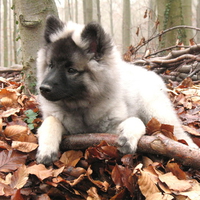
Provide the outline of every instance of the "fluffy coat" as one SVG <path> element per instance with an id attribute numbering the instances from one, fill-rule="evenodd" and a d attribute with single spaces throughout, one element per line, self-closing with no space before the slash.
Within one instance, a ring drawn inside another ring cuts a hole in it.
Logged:
<path id="1" fill-rule="evenodd" d="M 46 45 L 38 52 L 37 67 L 37 72 L 39 99 L 44 119 L 44 121 L 38 131 L 39 141 L 39 146 L 37 154 L 37 159 L 38 163 L 50 164 L 57 159 L 62 134 L 98 133 L 102 133 L 106 132 L 119 134 L 119 150 L 124 153 L 132 153 L 136 151 L 138 141 L 141 136 L 145 134 L 145 124 L 154 117 L 162 123 L 174 125 L 174 134 L 179 139 L 185 139 L 191 147 L 197 147 L 192 140 L 183 130 L 180 122 L 167 95 L 167 90 L 163 81 L 158 75 L 141 67 L 136 66 L 125 62 L 121 59 L 119 54 L 109 35 L 105 33 L 102 27 L 96 23 L 90 23 L 86 26 L 76 24 L 72 22 L 65 24 L 61 21 L 53 16 L 48 16 L 46 24 L 45 35 Z"/>

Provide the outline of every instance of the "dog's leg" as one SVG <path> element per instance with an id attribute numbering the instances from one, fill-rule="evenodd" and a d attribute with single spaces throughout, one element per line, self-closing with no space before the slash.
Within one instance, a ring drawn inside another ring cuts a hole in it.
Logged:
<path id="1" fill-rule="evenodd" d="M 135 153 L 137 146 L 138 141 L 141 137 L 141 136 L 145 134 L 146 128 L 144 124 L 139 118 L 135 117 L 131 117 L 119 124 L 118 128 L 119 136 L 118 143 L 120 152 L 124 153 Z"/>
<path id="2" fill-rule="evenodd" d="M 37 162 L 40 163 L 47 165 L 49 165 L 58 158 L 59 144 L 60 144 L 63 130 L 63 127 L 60 121 L 54 117 L 52 116 L 50 116 L 46 118 L 39 129 L 38 128 L 39 145 L 36 157 L 37 158 Z"/>

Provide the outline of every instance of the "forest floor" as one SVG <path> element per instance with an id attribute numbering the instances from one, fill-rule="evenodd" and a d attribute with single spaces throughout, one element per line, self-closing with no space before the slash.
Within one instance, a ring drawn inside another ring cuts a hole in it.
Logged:
<path id="1" fill-rule="evenodd" d="M 37 142 L 36 131 L 42 121 L 37 101 L 37 97 L 33 95 L 27 96 L 23 93 L 23 83 L 19 81 L 19 73 L 13 74 L 5 73 L 0 75 L 0 148 L 0 200 L 10 199 L 15 200 L 45 200 L 56 199 L 63 200 L 67 199 L 80 200 L 84 199 L 89 200 L 105 200 L 110 199 L 115 200 L 119 199 L 128 200 L 153 200 L 171 200 L 175 199 L 180 200 L 200 200 L 200 170 L 192 166 L 186 166 L 179 162 L 175 159 L 156 154 L 142 153 L 122 155 L 118 152 L 117 147 L 111 145 L 104 141 L 95 146 L 91 146 L 84 150 L 71 150 L 60 153 L 60 159 L 55 162 L 53 166 L 47 167 L 41 164 L 37 164 L 35 160 L 36 150 L 38 146 Z M 181 85 L 174 82 L 168 85 L 170 89 L 169 95 L 182 122 L 184 128 L 191 136 L 196 144 L 200 146 L 200 84 L 194 84 L 190 79 L 186 79 Z"/>

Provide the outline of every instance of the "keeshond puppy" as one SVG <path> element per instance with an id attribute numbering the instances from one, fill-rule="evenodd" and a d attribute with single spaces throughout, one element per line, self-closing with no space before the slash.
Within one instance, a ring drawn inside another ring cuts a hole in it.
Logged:
<path id="1" fill-rule="evenodd" d="M 141 136 L 145 134 L 145 124 L 154 117 L 162 123 L 174 125 L 174 134 L 179 139 L 185 139 L 190 146 L 197 148 L 190 137 L 183 130 L 179 120 L 167 95 L 165 84 L 160 77 L 156 74 L 143 68 L 124 62 L 121 58 L 111 38 L 99 24 L 93 22 L 86 25 L 81 25 L 71 22 L 65 23 L 53 16 L 49 16 L 46 22 L 46 26 L 44 36 L 46 43 L 44 47 L 38 51 L 37 68 L 37 72 L 39 99 L 43 115 L 44 121 L 38 131 L 39 141 L 39 145 L 37 155 L 37 162 L 49 165 L 58 158 L 59 145 L 63 134 L 98 133 L 114 133 L 119 134 L 118 145 L 119 143 L 119 150 L 123 153 L 132 153 L 136 151 L 138 141 Z"/>

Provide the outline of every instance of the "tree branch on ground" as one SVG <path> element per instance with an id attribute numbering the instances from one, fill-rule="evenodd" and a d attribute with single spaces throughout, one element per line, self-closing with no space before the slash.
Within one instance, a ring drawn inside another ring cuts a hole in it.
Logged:
<path id="1" fill-rule="evenodd" d="M 199 161 L 200 150 L 198 149 L 191 148 L 188 146 L 181 143 L 175 141 L 167 137 L 160 133 L 153 136 L 142 136 L 138 144 L 138 152 L 143 153 L 147 153 L 156 154 L 164 156 L 171 158 L 173 158 L 177 161 L 186 166 L 189 166 L 195 168 L 200 168 L 200 159 Z M 94 134 L 88 134 L 70 135 L 66 135 L 63 140 L 61 145 L 61 149 L 65 151 L 71 149 L 85 149 L 91 146 L 99 144 L 101 141 L 105 141 L 111 145 L 117 146 L 117 142 L 118 136 L 117 134 L 101 133 L 102 134 L 96 133 L 92 133 Z"/>

